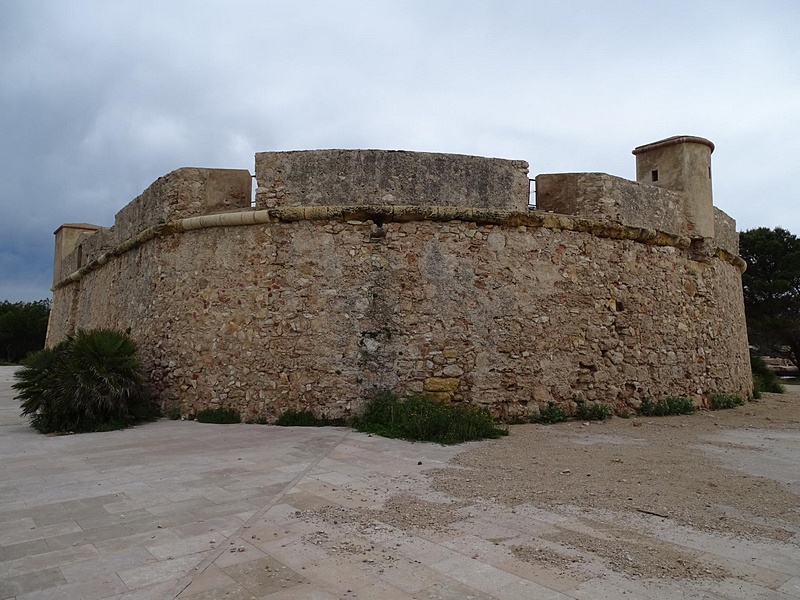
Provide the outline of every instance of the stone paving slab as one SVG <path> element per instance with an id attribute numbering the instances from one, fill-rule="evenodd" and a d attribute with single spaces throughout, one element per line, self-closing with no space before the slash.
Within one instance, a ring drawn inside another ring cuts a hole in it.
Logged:
<path id="1" fill-rule="evenodd" d="M 0 600 L 93 599 L 135 600 L 272 599 L 411 599 L 542 600 L 699 598 L 785 600 L 800 597 L 800 535 L 786 543 L 740 539 L 700 532 L 641 514 L 636 525 L 687 553 L 737 574 L 721 581 L 640 580 L 628 578 L 599 563 L 586 564 L 580 573 L 523 561 L 511 551 L 516 544 L 574 552 L 552 540 L 560 529 L 604 536 L 599 524 L 615 515 L 593 514 L 595 526 L 578 517 L 523 505 L 512 511 L 487 502 L 455 508 L 451 525 L 406 532 L 376 518 L 368 523 L 322 522 L 303 512 L 322 508 L 351 510 L 378 515 L 388 497 L 402 493 L 431 502 L 447 503 L 448 499 L 428 489 L 424 470 L 443 466 L 468 445 L 450 448 L 371 437 L 341 428 L 283 428 L 253 425 L 216 425 L 164 420 L 123 431 L 59 437 L 45 437 L 27 427 L 10 392 L 12 368 L 0 366 Z M 729 454 L 725 459 L 744 471 L 774 469 L 774 478 L 793 486 L 799 481 L 800 437 L 789 433 L 774 437 L 779 447 L 760 464 Z"/>

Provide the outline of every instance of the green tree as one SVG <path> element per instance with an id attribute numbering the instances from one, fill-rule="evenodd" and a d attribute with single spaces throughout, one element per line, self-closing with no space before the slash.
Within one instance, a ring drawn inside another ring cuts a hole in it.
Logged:
<path id="1" fill-rule="evenodd" d="M 15 363 L 19 362 L 29 353 L 43 348 L 45 341 L 50 310 L 50 299 L 45 299 L 33 302 L 21 302 L 13 303 L 6 301 L 0 302 L 0 361 Z"/>
<path id="2" fill-rule="evenodd" d="M 750 343 L 778 355 L 786 355 L 785 348 L 789 348 L 788 357 L 796 365 L 800 366 L 800 240 L 788 231 L 779 227 L 772 230 L 763 227 L 740 233 L 740 254 L 749 266 L 742 278 L 748 331 Z"/>

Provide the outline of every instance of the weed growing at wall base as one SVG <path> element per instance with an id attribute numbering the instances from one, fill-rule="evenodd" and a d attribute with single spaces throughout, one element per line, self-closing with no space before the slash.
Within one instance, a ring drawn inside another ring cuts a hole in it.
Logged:
<path id="1" fill-rule="evenodd" d="M 594 402 L 590 403 L 582 403 L 578 405 L 575 416 L 577 420 L 588 421 L 595 421 L 604 420 L 612 417 L 613 411 L 609 405 L 599 402 Z"/>
<path id="2" fill-rule="evenodd" d="M 337 426 L 346 425 L 345 421 L 341 419 L 329 419 L 317 417 L 311 410 L 287 410 L 278 417 L 274 424 L 278 426 L 297 426 L 310 427 Z"/>
<path id="3" fill-rule="evenodd" d="M 695 412 L 694 404 L 690 398 L 683 396 L 669 396 L 655 402 L 646 398 L 642 401 L 639 409 L 639 413 L 644 416 L 662 416 L 690 414 Z"/>
<path id="4" fill-rule="evenodd" d="M 530 419 L 532 423 L 551 424 L 563 422 L 569 419 L 568 415 L 564 411 L 561 406 L 551 401 L 548 405 L 540 408 L 538 415 L 533 415 Z"/>
<path id="5" fill-rule="evenodd" d="M 509 432 L 498 425 L 486 408 L 446 404 L 423 395 L 418 395 L 401 399 L 391 392 L 384 391 L 375 394 L 367 404 L 362 415 L 353 419 L 351 425 L 358 431 L 413 441 L 426 441 L 444 444 L 455 444 L 467 441 L 501 437 Z"/>
<path id="6" fill-rule="evenodd" d="M 716 393 L 717 394 L 712 394 L 709 400 L 709 410 L 718 410 L 734 408 L 745 404 L 745 400 L 735 395 Z"/>
<path id="7" fill-rule="evenodd" d="M 201 410 L 196 414 L 195 418 L 198 422 L 220 424 L 226 424 L 241 423 L 239 412 L 232 408 L 218 407 L 220 408 L 210 408 Z"/>

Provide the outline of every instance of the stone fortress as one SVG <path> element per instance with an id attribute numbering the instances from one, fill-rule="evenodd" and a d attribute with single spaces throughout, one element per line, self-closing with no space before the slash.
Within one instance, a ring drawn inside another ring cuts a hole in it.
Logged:
<path id="1" fill-rule="evenodd" d="M 257 153 L 255 160 L 256 194 L 253 203 L 249 171 L 183 167 L 159 179 L 117 214 L 112 228 L 66 223 L 55 232 L 54 293 L 48 339 L 50 346 L 79 328 L 129 328 L 163 407 L 186 415 L 206 407 L 235 407 L 244 419 L 273 418 L 288 409 L 308 409 L 328 418 L 350 414 L 376 389 L 402 394 L 424 392 L 443 401 L 487 406 L 502 419 L 528 415 L 553 402 L 573 411 L 578 402 L 605 402 L 622 414 L 644 399 L 686 394 L 702 405 L 716 391 L 746 397 L 752 389 L 741 285 L 742 263 L 734 221 L 712 205 L 711 141 L 682 135 L 635 148 L 637 183 L 602 173 L 541 174 L 535 177 L 535 208 L 530 206 L 527 162 L 457 155 L 371 150 L 331 150 Z"/>

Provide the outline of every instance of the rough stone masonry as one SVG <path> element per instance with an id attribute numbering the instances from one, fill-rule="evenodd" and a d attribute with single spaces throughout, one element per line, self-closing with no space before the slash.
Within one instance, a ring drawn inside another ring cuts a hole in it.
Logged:
<path id="1" fill-rule="evenodd" d="M 524 162 L 455 155 L 366 150 L 271 152 L 256 154 L 256 202 L 251 202 L 251 175 L 245 170 L 182 168 L 162 177 L 118 213 L 112 228 L 68 223 L 57 229 L 52 309 L 48 345 L 81 328 L 130 328 L 163 407 L 188 414 L 207 407 L 231 406 L 246 419 L 273 419 L 286 409 L 308 409 L 330 418 L 351 413 L 375 390 L 388 389 L 400 394 L 425 392 L 443 401 L 484 405 L 505 419 L 529 414 L 552 402 L 573 411 L 579 402 L 606 402 L 622 413 L 645 399 L 688 394 L 700 405 L 715 391 L 747 397 L 751 384 L 735 221 L 712 206 L 710 158 L 714 145 L 701 137 L 679 136 L 636 148 L 637 183 L 601 173 L 550 174 L 536 176 L 536 208 L 529 207 L 528 165 Z"/>

